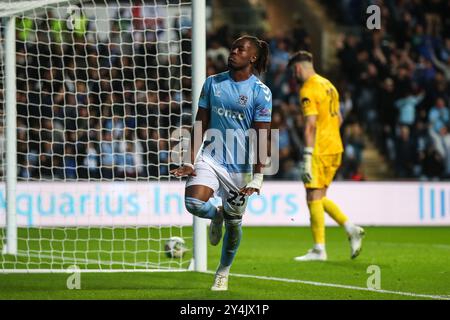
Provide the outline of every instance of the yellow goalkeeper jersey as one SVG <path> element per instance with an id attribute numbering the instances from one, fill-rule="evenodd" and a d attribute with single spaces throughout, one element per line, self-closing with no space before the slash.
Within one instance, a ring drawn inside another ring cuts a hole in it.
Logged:
<path id="1" fill-rule="evenodd" d="M 340 134 L 339 103 L 339 96 L 337 90 L 331 82 L 322 76 L 315 74 L 308 79 L 303 85 L 300 90 L 300 98 L 301 108 L 304 116 L 317 115 L 316 126 L 316 133 L 314 149 L 314 155 L 323 155 L 343 153 L 343 146 Z"/>

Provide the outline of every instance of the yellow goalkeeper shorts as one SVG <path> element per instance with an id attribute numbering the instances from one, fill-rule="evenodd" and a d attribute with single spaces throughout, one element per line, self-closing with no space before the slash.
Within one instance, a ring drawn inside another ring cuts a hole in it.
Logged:
<path id="1" fill-rule="evenodd" d="M 337 171 L 341 164 L 342 152 L 337 154 L 323 155 L 317 155 L 317 156 L 313 154 L 312 159 L 312 178 L 311 182 L 305 183 L 305 187 L 309 189 L 320 189 L 328 187 L 331 183 Z"/>

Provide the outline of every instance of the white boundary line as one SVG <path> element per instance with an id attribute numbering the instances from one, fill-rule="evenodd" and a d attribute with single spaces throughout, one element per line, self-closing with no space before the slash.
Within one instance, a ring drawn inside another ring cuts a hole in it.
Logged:
<path id="1" fill-rule="evenodd" d="M 425 294 L 421 294 L 406 292 L 395 291 L 387 290 L 379 290 L 362 287 L 329 283 L 325 283 L 295 279 L 282 278 L 274 277 L 261 276 L 245 274 L 235 274 L 231 273 L 230 276 L 238 277 L 243 278 L 249 278 L 261 280 L 275 281 L 282 282 L 293 283 L 297 283 L 316 286 L 323 287 L 330 287 L 344 289 L 363 291 L 366 291 L 375 293 L 390 294 L 406 296 L 421 298 L 436 299 L 441 300 L 450 300 L 450 296 L 431 295 Z M 204 273 L 214 274 L 214 271 L 208 271 Z"/>
<path id="2" fill-rule="evenodd" d="M 30 269 L 32 270 L 24 269 L 0 269 L 0 275 L 3 274 L 59 274 L 63 273 L 67 274 L 80 273 L 144 273 L 169 272 L 167 273 L 176 272 L 192 272 L 187 269 L 80 269 L 76 270 L 69 268 L 67 269 Z"/>
<path id="3" fill-rule="evenodd" d="M 430 248 L 430 247 L 438 249 L 449 250 L 450 250 L 450 245 L 446 244 L 435 244 L 429 243 L 431 244 L 423 243 L 404 243 L 386 242 L 378 241 L 374 241 L 370 244 L 378 245 L 382 245 L 400 247 L 425 247 Z"/>
<path id="4" fill-rule="evenodd" d="M 262 276 L 246 274 L 238 274 L 230 273 L 231 276 L 243 278 L 251 278 L 255 279 L 291 283 L 297 283 L 322 287 L 328 287 L 361 291 L 385 294 L 390 294 L 421 298 L 444 300 L 450 300 L 450 296 L 432 295 L 407 292 L 395 291 L 379 289 L 372 289 L 365 287 L 359 287 L 355 286 L 311 281 L 295 279 Z M 46 273 L 72 273 L 76 272 L 89 273 L 117 273 L 122 272 L 126 273 L 137 272 L 192 272 L 188 269 L 84 269 L 74 270 L 70 268 L 66 269 L 0 269 L 0 274 L 7 274 Z M 68 261 L 74 259 L 68 257 L 62 259 L 58 257 L 43 255 L 36 255 L 42 258 L 57 260 L 59 259 Z M 126 265 L 143 267 L 146 264 L 138 263 L 126 263 Z M 118 264 L 125 264 L 122 262 L 110 261 L 109 265 Z M 102 261 L 91 260 L 87 260 L 85 262 L 94 263 L 98 263 Z M 215 271 L 205 271 L 204 274 L 215 274 Z M 72 262 L 81 262 L 84 260 L 80 259 Z"/>
<path id="5" fill-rule="evenodd" d="M 0 269 L 0 274 L 28 274 L 37 273 L 41 274 L 48 273 L 72 273 L 76 272 L 85 273 L 112 273 L 127 272 L 125 273 L 134 272 L 185 272 L 190 270 L 186 268 L 177 268 L 161 267 L 154 263 L 143 263 L 139 262 L 135 263 L 114 261 L 106 261 L 91 259 L 85 259 L 81 258 L 79 259 L 71 257 L 62 257 L 43 254 L 36 254 L 19 251 L 17 256 L 33 257 L 35 258 L 53 260 L 50 262 L 44 262 L 50 264 L 54 261 L 59 261 L 76 264 L 78 263 L 85 264 L 95 264 L 109 266 L 118 265 L 123 267 L 120 269 L 81 269 L 75 270 L 71 268 L 63 269 Z M 126 266 L 135 267 L 134 269 L 125 269 Z M 178 262 L 173 262 L 179 264 Z"/>

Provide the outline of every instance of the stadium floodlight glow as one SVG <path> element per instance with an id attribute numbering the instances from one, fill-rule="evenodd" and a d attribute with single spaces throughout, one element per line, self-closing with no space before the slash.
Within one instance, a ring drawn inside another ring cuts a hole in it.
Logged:
<path id="1" fill-rule="evenodd" d="M 167 0 L 0 0 L 1 41 L 0 52 L 0 103 L 4 112 L 0 117 L 0 138 L 7 143 L 2 159 L 0 175 L 7 184 L 0 187 L 0 272 L 66 272 L 67 268 L 74 265 L 84 272 L 206 271 L 206 222 L 195 217 L 191 227 L 165 217 L 170 201 L 178 201 L 181 214 L 186 214 L 182 202 L 172 194 L 160 195 L 160 189 L 169 190 L 172 181 L 179 185 L 180 179 L 169 175 L 169 168 L 180 165 L 170 162 L 171 132 L 192 126 L 198 99 L 206 70 L 205 0 Z M 180 257 L 167 257 L 164 246 L 167 240 L 178 236 L 186 242 L 187 253 Z"/>

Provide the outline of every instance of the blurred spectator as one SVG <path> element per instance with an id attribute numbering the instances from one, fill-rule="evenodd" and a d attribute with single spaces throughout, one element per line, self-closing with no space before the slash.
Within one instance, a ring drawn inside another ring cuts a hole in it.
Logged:
<path id="1" fill-rule="evenodd" d="M 159 175 L 162 176 L 168 176 L 169 174 L 169 165 L 168 167 L 169 161 L 169 155 L 168 144 L 167 140 L 163 139 L 159 139 L 159 147 L 158 154 L 159 162 L 158 160 L 159 165 L 158 170 L 159 168 Z"/>
<path id="2" fill-rule="evenodd" d="M 351 180 L 354 181 L 365 181 L 366 179 L 362 171 L 362 168 L 360 163 L 356 168 L 352 169 L 352 173 L 350 177 Z"/>
<path id="3" fill-rule="evenodd" d="M 422 100 L 424 98 L 424 94 L 414 95 L 412 91 L 408 91 L 406 96 L 396 101 L 395 100 L 395 105 L 399 110 L 399 114 L 398 123 L 401 125 L 411 126 L 415 123 L 416 117 L 416 109 L 418 105 Z"/>
<path id="4" fill-rule="evenodd" d="M 352 94 L 354 115 L 360 120 L 368 135 L 376 144 L 398 175 L 405 179 L 409 178 L 436 179 L 445 177 L 443 166 L 447 155 L 443 152 L 447 134 L 448 119 L 450 67 L 448 30 L 442 26 L 449 24 L 446 15 L 442 13 L 450 4 L 445 1 L 378 1 L 382 14 L 382 30 L 363 30 L 357 26 L 363 23 L 360 19 L 368 5 L 368 1 L 339 0 L 339 1 L 321 1 L 329 10 L 330 15 L 343 24 L 356 32 L 349 32 L 338 39 L 337 45 L 340 64 L 339 80 L 342 84 L 341 92 L 347 90 Z M 375 101 L 375 116 L 370 112 Z M 351 155 L 353 150 L 346 148 L 346 152 Z M 378 87 L 375 96 L 371 90 Z M 429 126 L 433 128 L 431 133 Z"/>
<path id="5" fill-rule="evenodd" d="M 396 97 L 394 81 L 390 78 L 386 78 L 383 82 L 379 91 L 378 107 L 377 110 L 378 115 L 380 130 L 376 136 L 377 142 L 377 146 L 382 150 L 382 154 L 386 154 L 388 151 L 389 140 L 393 139 L 396 126 L 396 122 L 398 117 L 398 110 L 395 106 L 395 95 Z"/>
<path id="6" fill-rule="evenodd" d="M 425 179 L 438 180 L 441 178 L 444 171 L 444 161 L 442 157 L 439 153 L 433 146 L 429 146 L 426 151 L 422 162 L 423 171 Z"/>
<path id="7" fill-rule="evenodd" d="M 439 97 L 436 101 L 435 105 L 430 109 L 429 116 L 429 120 L 430 124 L 434 130 L 436 132 L 440 132 L 443 127 L 448 125 L 450 120 L 450 114 L 448 109 L 445 105 L 445 103 L 444 99 L 440 98 Z"/>
<path id="8" fill-rule="evenodd" d="M 430 128 L 430 134 L 433 146 L 436 151 L 439 155 L 442 160 L 443 166 L 444 168 L 443 173 L 445 178 L 450 178 L 450 134 L 448 131 L 448 127 L 444 125 L 444 126 L 440 127 L 438 134 L 434 129 Z"/>
<path id="9" fill-rule="evenodd" d="M 293 170 L 295 169 L 291 162 L 292 150 L 292 146 L 289 135 L 289 131 L 285 120 L 283 114 L 279 110 L 275 109 L 272 114 L 272 129 L 276 129 L 280 131 L 279 132 L 278 141 L 274 142 L 278 145 L 279 151 L 279 167 L 285 170 L 289 168 Z M 280 179 L 284 178 L 290 175 L 281 170 L 276 176 L 276 178 Z"/>
<path id="10" fill-rule="evenodd" d="M 282 37 L 273 40 L 271 43 L 271 59 L 270 64 L 271 72 L 275 72 L 279 70 L 283 70 L 286 66 L 289 59 L 289 57 L 288 44 L 286 39 Z"/>
<path id="11" fill-rule="evenodd" d="M 64 157 L 64 175 L 65 179 L 70 180 L 75 180 L 78 178 L 77 173 L 77 166 L 74 147 L 70 144 L 66 144 L 65 146 Z"/>
<path id="12" fill-rule="evenodd" d="M 159 6 L 134 3 L 129 7 L 123 5 L 113 13 L 108 34 L 97 33 L 95 19 L 82 12 L 75 31 L 67 30 L 65 23 L 48 11 L 47 22 L 42 15 L 36 19 L 18 18 L 17 69 L 18 84 L 17 101 L 19 143 L 18 148 L 19 176 L 24 179 L 169 179 L 170 160 L 167 139 L 173 130 L 181 126 L 190 127 L 192 114 L 191 67 L 191 20 L 185 14 L 169 21 Z M 297 179 L 302 145 L 302 122 L 298 105 L 298 86 L 284 69 L 292 51 L 311 48 L 311 40 L 301 20 L 297 19 L 292 30 L 267 39 L 272 49 L 270 72 L 261 76 L 271 87 L 274 98 L 274 126 L 280 130 L 281 162 L 280 179 Z M 226 71 L 231 41 L 236 37 L 225 26 L 207 35 L 207 75 Z M 353 104 L 348 91 L 342 105 L 345 117 L 352 112 Z"/>
<path id="13" fill-rule="evenodd" d="M 4 172 L 4 159 L 3 155 L 4 155 L 6 151 L 6 147 L 4 129 L 1 125 L 0 127 L 0 167 L 0 176 L 3 176 Z"/>
<path id="14" fill-rule="evenodd" d="M 228 58 L 230 52 L 228 48 L 224 47 L 217 38 L 213 38 L 210 38 L 209 47 L 206 52 L 206 57 L 210 59 L 211 59 L 212 64 L 216 66 L 220 65 L 224 67 L 225 67 L 227 62 Z"/>
<path id="15" fill-rule="evenodd" d="M 96 33 L 94 19 L 82 15 L 81 27 L 73 33 L 65 29 L 65 24 L 50 16 L 51 25 L 26 18 L 18 19 L 17 64 L 18 162 L 21 179 L 110 179 L 114 178 L 169 179 L 168 170 L 170 166 L 168 136 L 178 126 L 190 127 L 192 110 L 191 71 L 191 22 L 184 16 L 170 21 L 153 5 L 123 7 L 113 14 L 121 19 L 112 19 L 108 37 L 92 37 Z M 339 91 L 343 118 L 342 133 L 345 149 L 340 178 L 364 181 L 361 164 L 365 136 L 371 138 L 401 178 L 443 178 L 449 175 L 447 148 L 449 118 L 450 44 L 446 1 L 379 1 L 382 11 L 382 29 L 378 31 L 361 31 L 362 20 L 369 1 L 339 0 L 321 2 L 339 22 L 358 31 L 341 35 L 336 43 L 340 69 L 335 80 Z M 273 93 L 273 127 L 280 130 L 280 171 L 276 179 L 298 179 L 298 164 L 301 156 L 303 123 L 298 101 L 298 85 L 284 68 L 290 55 L 297 50 L 310 49 L 312 40 L 301 21 L 297 19 L 291 31 L 266 38 L 271 48 L 270 70 L 261 76 Z M 226 26 L 207 34 L 207 75 L 226 71 L 231 40 L 235 37 Z M 176 33 L 174 27 L 184 27 Z"/>
<path id="16" fill-rule="evenodd" d="M 362 129 L 359 123 L 355 122 L 348 125 L 345 129 L 343 137 L 342 137 L 345 145 L 343 157 L 343 164 L 340 170 L 341 170 L 344 179 L 351 179 L 356 175 L 361 175 L 359 171 L 362 158 L 362 154 L 364 147 L 364 143 L 362 133 Z"/>
<path id="17" fill-rule="evenodd" d="M 411 129 L 406 125 L 400 126 L 400 132 L 398 137 L 396 141 L 396 145 L 395 152 L 396 153 L 395 170 L 396 175 L 401 178 L 405 178 L 413 176 L 415 165 L 417 161 L 417 143 L 411 135 Z"/>
<path id="18" fill-rule="evenodd" d="M 100 161 L 100 154 L 99 156 L 96 146 L 95 148 L 95 143 L 91 141 L 88 145 L 86 153 L 86 157 L 84 159 L 83 166 L 84 164 L 85 173 L 81 175 L 81 178 L 88 179 L 90 178 L 95 179 L 99 179 L 100 177 L 99 173 Z"/>
<path id="19" fill-rule="evenodd" d="M 341 116 L 345 119 L 349 116 L 353 109 L 353 102 L 351 97 L 351 93 L 349 91 L 345 91 L 340 97 L 340 108 Z"/>
<path id="20" fill-rule="evenodd" d="M 115 155 L 112 138 L 112 135 L 110 131 L 104 130 L 102 134 L 102 140 L 100 145 L 101 161 L 100 160 L 101 168 L 101 174 L 102 178 L 109 179 L 113 179 L 114 161 L 115 163 L 114 155 Z"/>

